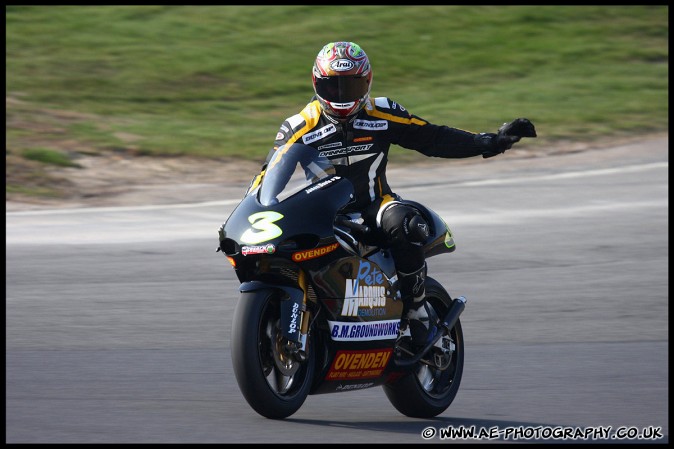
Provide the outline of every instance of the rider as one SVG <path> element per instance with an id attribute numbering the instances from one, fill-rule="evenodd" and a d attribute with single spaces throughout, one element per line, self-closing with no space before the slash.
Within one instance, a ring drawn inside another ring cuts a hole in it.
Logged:
<path id="1" fill-rule="evenodd" d="M 528 119 L 520 118 L 502 126 L 497 133 L 474 133 L 446 126 L 436 125 L 410 113 L 400 104 L 387 97 L 370 98 L 373 74 L 368 56 L 356 42 L 330 42 L 320 50 L 313 64 L 312 78 L 315 95 L 302 111 L 284 120 L 276 136 L 274 144 L 260 173 L 251 182 L 249 192 L 260 183 L 271 157 L 280 146 L 297 142 L 311 146 L 329 158 L 337 169 L 337 175 L 348 178 L 354 184 L 355 198 L 344 212 L 359 212 L 365 222 L 382 231 L 392 250 L 413 344 L 422 345 L 434 335 L 435 327 L 429 327 L 424 284 L 427 270 L 422 245 L 428 237 L 428 224 L 416 209 L 402 202 L 402 198 L 392 191 L 386 180 L 387 155 L 391 144 L 417 151 L 427 156 L 446 158 L 463 158 L 481 155 L 486 158 L 505 152 L 523 137 L 536 137 L 535 127 Z"/>

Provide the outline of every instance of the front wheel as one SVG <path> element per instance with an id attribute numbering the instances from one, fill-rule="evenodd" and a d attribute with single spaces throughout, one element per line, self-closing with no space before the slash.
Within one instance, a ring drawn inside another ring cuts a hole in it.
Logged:
<path id="1" fill-rule="evenodd" d="M 410 417 L 425 418 L 435 417 L 445 411 L 451 404 L 455 398 L 458 391 L 462 376 L 464 360 L 464 340 L 460 320 L 458 320 L 449 334 L 447 344 L 452 348 L 449 361 L 440 368 L 419 362 L 415 365 L 410 373 L 392 382 L 383 385 L 384 392 L 394 407 L 403 414 Z M 444 288 L 435 280 L 427 277 L 426 286 L 426 299 L 438 317 L 445 317 L 453 301 Z"/>
<path id="2" fill-rule="evenodd" d="M 283 419 L 295 413 L 303 404 L 308 394 L 312 381 L 314 370 L 314 359 L 311 339 L 307 342 L 308 354 L 307 360 L 301 363 L 288 353 L 281 329 L 280 314 L 280 294 L 271 290 L 261 290 L 242 293 L 235 309 L 231 337 L 231 354 L 234 371 L 240 390 L 251 407 L 262 416 L 272 419 Z"/>

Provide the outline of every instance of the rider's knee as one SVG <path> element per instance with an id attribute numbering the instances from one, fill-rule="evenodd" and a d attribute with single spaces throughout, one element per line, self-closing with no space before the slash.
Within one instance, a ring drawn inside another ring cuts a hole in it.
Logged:
<path id="1" fill-rule="evenodd" d="M 391 243 L 395 247 L 403 247 L 412 245 L 418 247 L 423 245 L 429 237 L 429 226 L 427 222 L 416 209 L 401 203 L 397 203 L 386 208 L 381 217 L 381 227 L 388 237 Z"/>

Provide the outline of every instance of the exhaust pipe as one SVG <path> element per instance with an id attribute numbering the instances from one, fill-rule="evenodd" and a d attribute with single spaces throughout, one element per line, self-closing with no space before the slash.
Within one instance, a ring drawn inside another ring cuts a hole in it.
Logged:
<path id="1" fill-rule="evenodd" d="M 464 310 L 467 299 L 463 296 L 458 296 L 454 301 L 452 306 L 442 322 L 439 323 L 438 327 L 445 329 L 446 333 L 449 334 L 449 333 L 456 323 L 459 317 Z M 439 338 L 437 335 L 434 340 L 433 345 Z"/>
<path id="2" fill-rule="evenodd" d="M 435 336 L 423 349 L 419 351 L 417 355 L 409 359 L 402 360 L 394 359 L 395 364 L 400 367 L 406 367 L 417 363 L 437 342 L 441 338 L 449 333 L 456 323 L 459 317 L 464 310 L 467 299 L 463 296 L 459 296 L 454 300 L 450 309 L 444 318 L 437 325 L 438 331 Z"/>

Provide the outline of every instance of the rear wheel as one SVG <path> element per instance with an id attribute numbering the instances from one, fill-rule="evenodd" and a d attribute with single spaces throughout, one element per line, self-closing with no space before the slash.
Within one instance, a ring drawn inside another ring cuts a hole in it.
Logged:
<path id="1" fill-rule="evenodd" d="M 314 370 L 314 359 L 311 341 L 307 342 L 308 356 L 304 362 L 299 362 L 288 349 L 282 334 L 280 319 L 280 295 L 270 290 L 262 290 L 242 293 L 235 310 L 232 329 L 231 348 L 232 363 L 239 388 L 250 406 L 259 414 L 270 419 L 283 419 L 295 413 L 303 404 L 308 394 L 312 381 Z"/>
<path id="2" fill-rule="evenodd" d="M 464 359 L 464 342 L 461 324 L 458 320 L 448 336 L 443 337 L 445 347 L 450 349 L 439 358 L 438 363 L 426 364 L 420 361 L 413 367 L 411 372 L 392 382 L 383 385 L 384 392 L 394 407 L 403 414 L 410 417 L 427 418 L 439 415 L 449 407 L 455 398 L 458 391 L 462 376 Z M 426 299 L 438 317 L 444 317 L 448 312 L 453 300 L 442 286 L 435 280 L 427 277 L 426 286 Z M 433 360 L 434 357 L 424 356 L 423 359 Z M 433 348 L 430 352 L 437 349 Z"/>

